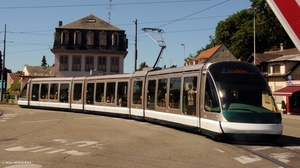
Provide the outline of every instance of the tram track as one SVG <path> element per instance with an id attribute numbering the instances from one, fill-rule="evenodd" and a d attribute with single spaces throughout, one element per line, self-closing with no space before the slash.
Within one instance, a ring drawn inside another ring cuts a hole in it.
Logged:
<path id="1" fill-rule="evenodd" d="M 273 163 L 285 168 L 294 168 L 299 167 L 300 153 L 300 147 L 299 147 L 299 151 L 297 151 L 298 149 L 291 149 L 287 147 L 289 146 L 283 146 L 279 144 L 275 143 L 269 143 L 267 144 L 253 144 L 249 145 L 241 144 L 232 144 L 236 147 L 246 151 L 252 154 L 260 157 Z"/>

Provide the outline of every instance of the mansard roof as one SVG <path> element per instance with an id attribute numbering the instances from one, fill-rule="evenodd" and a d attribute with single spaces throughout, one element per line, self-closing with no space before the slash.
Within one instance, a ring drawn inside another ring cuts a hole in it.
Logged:
<path id="1" fill-rule="evenodd" d="M 90 14 L 90 15 L 80 19 L 72 22 L 65 25 L 60 26 L 57 28 L 70 29 L 77 29 L 94 30 L 108 30 L 121 31 L 125 31 L 99 18 L 92 14 Z"/>

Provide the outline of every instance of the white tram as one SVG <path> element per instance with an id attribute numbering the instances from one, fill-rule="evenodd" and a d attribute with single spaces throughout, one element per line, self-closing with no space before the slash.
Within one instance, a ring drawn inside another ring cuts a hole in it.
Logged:
<path id="1" fill-rule="evenodd" d="M 153 70 L 138 71 L 132 74 L 124 74 L 97 76 L 66 78 L 35 78 L 30 80 L 23 89 L 20 95 L 18 103 L 20 107 L 39 108 L 47 108 L 107 115 L 127 117 L 171 126 L 201 133 L 215 139 L 223 138 L 231 140 L 272 141 L 278 139 L 282 134 L 283 127 L 281 121 L 282 119 L 268 85 L 256 67 L 248 63 L 236 61 L 223 61 L 176 68 Z"/>

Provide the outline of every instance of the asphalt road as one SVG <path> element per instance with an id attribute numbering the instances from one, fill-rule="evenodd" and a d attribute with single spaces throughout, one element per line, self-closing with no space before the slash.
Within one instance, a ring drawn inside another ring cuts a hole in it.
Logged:
<path id="1" fill-rule="evenodd" d="M 15 168 L 64 167 L 81 167 L 93 168 L 100 167 L 122 168 L 125 167 L 143 167 L 147 168 L 160 167 L 164 168 L 195 167 L 205 167 L 226 168 L 239 167 L 243 168 L 258 167 L 280 167 L 276 162 L 269 160 L 243 149 L 236 145 L 214 141 L 203 136 L 149 123 L 126 119 L 78 113 L 33 109 L 25 109 L 10 105 L 0 105 L 0 109 L 3 113 L 0 119 L 0 167 L 9 168 Z M 284 135 L 278 142 L 282 147 L 276 147 L 269 146 L 265 153 L 291 167 L 295 167 L 300 164 L 297 160 L 300 160 L 300 116 L 283 115 Z M 279 151 L 284 147 L 289 147 L 291 152 Z M 257 149 L 258 145 L 247 145 L 248 148 Z M 273 157 L 274 153 L 278 153 L 277 157 Z M 284 157 L 284 161 L 279 159 Z"/>

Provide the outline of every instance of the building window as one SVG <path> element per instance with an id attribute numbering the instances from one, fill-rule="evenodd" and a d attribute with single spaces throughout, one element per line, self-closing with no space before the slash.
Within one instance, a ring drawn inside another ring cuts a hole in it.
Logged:
<path id="1" fill-rule="evenodd" d="M 75 55 L 74 55 L 72 59 L 72 71 L 81 71 L 81 56 Z"/>
<path id="2" fill-rule="evenodd" d="M 65 30 L 62 32 L 61 33 L 61 44 L 68 44 L 69 40 L 69 32 Z"/>
<path id="3" fill-rule="evenodd" d="M 74 44 L 81 44 L 81 40 L 82 34 L 81 32 L 77 30 L 74 34 Z"/>
<path id="4" fill-rule="evenodd" d="M 87 33 L 87 45 L 94 45 L 94 33 L 90 31 Z"/>
<path id="5" fill-rule="evenodd" d="M 98 65 L 97 70 L 100 71 L 106 72 L 106 63 L 107 65 L 106 60 L 107 60 L 105 56 L 99 56 L 98 59 Z"/>
<path id="6" fill-rule="evenodd" d="M 280 74 L 280 66 L 281 65 L 277 64 L 272 66 L 273 68 L 273 74 Z"/>
<path id="7" fill-rule="evenodd" d="M 66 55 L 61 55 L 59 61 L 59 70 L 62 71 L 68 71 L 68 56 Z"/>
<path id="8" fill-rule="evenodd" d="M 103 32 L 102 31 L 99 35 L 99 45 L 101 45 L 106 46 L 107 44 L 107 33 Z"/>
<path id="9" fill-rule="evenodd" d="M 94 69 L 94 57 L 92 56 L 86 56 L 85 61 L 85 71 L 95 70 Z"/>
<path id="10" fill-rule="evenodd" d="M 112 45 L 114 46 L 118 46 L 119 44 L 119 34 L 117 33 L 113 33 L 112 36 Z"/>
<path id="11" fill-rule="evenodd" d="M 113 72 L 118 73 L 119 71 L 119 57 L 111 57 L 111 67 L 110 71 Z"/>

